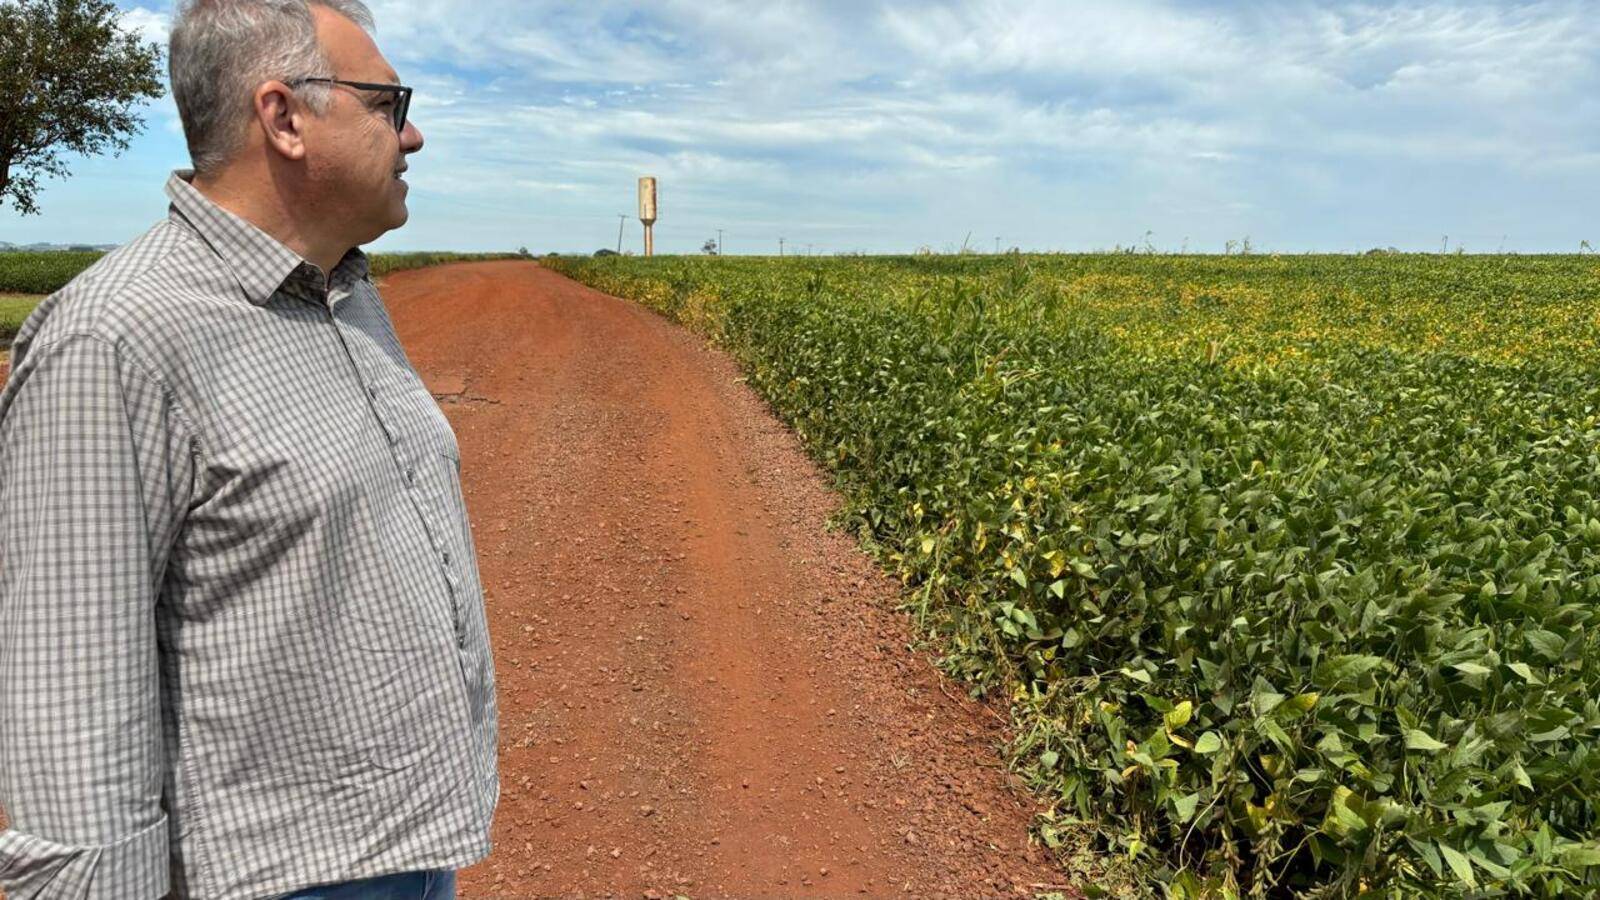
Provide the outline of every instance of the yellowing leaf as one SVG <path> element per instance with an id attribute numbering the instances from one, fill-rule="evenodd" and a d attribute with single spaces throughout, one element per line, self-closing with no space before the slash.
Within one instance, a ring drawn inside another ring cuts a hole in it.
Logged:
<path id="1" fill-rule="evenodd" d="M 1193 705 L 1191 701 L 1184 700 L 1173 707 L 1164 717 L 1167 728 L 1174 730 L 1179 729 L 1188 724 L 1192 717 Z"/>

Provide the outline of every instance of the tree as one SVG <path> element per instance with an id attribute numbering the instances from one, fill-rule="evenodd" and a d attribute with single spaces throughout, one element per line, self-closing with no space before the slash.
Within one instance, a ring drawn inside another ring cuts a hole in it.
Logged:
<path id="1" fill-rule="evenodd" d="M 146 99 L 160 98 L 164 92 L 160 78 L 161 48 L 122 28 L 117 7 L 108 0 L 0 0 L 0 205 L 8 200 L 19 214 L 38 213 L 36 198 L 41 177 L 66 178 L 69 154 L 94 155 L 110 150 L 115 155 L 127 149 L 130 136 L 143 130 L 143 120 L 136 112 Z"/>
<path id="2" fill-rule="evenodd" d="M 706 255 L 720 255 L 718 245 L 716 239 L 708 239 L 702 246 L 702 253 Z"/>

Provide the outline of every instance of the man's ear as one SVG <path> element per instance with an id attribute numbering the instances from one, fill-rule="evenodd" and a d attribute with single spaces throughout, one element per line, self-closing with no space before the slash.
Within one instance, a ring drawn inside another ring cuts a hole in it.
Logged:
<path id="1" fill-rule="evenodd" d="M 263 132 L 268 147 L 290 160 L 302 160 L 305 156 L 306 150 L 303 138 L 303 129 L 308 111 L 298 97 L 281 81 L 268 81 L 257 87 L 252 99 L 256 119 Z"/>

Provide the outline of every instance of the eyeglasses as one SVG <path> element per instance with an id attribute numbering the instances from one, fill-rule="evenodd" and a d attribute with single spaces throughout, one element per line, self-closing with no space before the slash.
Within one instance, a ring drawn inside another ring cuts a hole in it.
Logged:
<path id="1" fill-rule="evenodd" d="M 392 121 L 397 132 L 403 132 L 413 91 L 411 87 L 393 84 L 348 81 L 323 77 L 308 77 L 294 79 L 285 83 L 291 87 L 306 83 L 322 83 L 342 85 L 362 90 L 392 93 L 397 95 L 391 111 Z"/>

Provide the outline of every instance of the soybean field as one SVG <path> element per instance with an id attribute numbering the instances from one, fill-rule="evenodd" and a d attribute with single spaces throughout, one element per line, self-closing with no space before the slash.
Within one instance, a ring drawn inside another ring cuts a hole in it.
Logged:
<path id="1" fill-rule="evenodd" d="M 844 522 L 905 585 L 904 601 L 948 671 L 1010 704 L 1014 720 L 1013 766 L 1049 801 L 1036 832 L 1050 846 L 1089 844 L 1133 863 L 1174 895 L 1570 896 L 1600 891 L 1600 621 L 1600 379 L 1600 263 L 1587 256 L 1006 257 L 549 259 L 546 266 L 683 322 L 733 353 L 753 385 L 834 475 L 845 498 Z"/>

